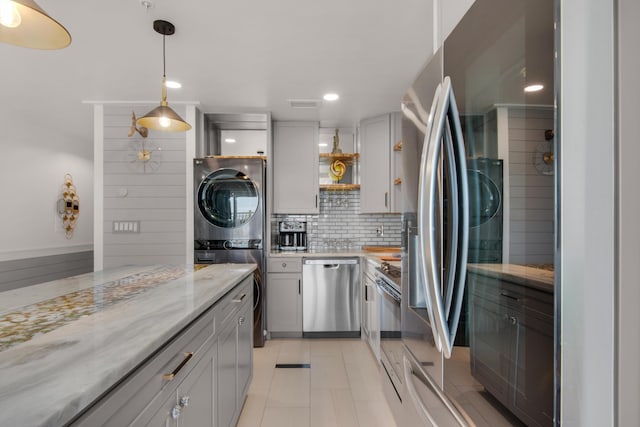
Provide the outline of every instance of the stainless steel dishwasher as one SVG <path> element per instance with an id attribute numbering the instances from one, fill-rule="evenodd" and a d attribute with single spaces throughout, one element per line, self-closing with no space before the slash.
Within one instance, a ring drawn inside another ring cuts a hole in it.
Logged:
<path id="1" fill-rule="evenodd" d="M 330 259 L 305 259 L 303 263 L 303 337 L 360 337 L 360 283 L 359 260 L 355 258 L 332 258 Z"/>

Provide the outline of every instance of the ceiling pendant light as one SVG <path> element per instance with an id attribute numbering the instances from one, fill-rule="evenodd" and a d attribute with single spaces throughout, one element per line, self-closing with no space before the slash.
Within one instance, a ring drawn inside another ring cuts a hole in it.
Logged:
<path id="1" fill-rule="evenodd" d="M 163 35 L 163 67 L 162 90 L 162 99 L 160 105 L 136 121 L 137 125 L 150 129 L 175 132 L 186 131 L 191 129 L 191 125 L 184 121 L 174 110 L 169 107 L 167 100 L 166 71 L 165 44 L 165 36 L 175 34 L 175 26 L 169 22 L 162 20 L 157 20 L 152 24 L 155 31 Z"/>
<path id="2" fill-rule="evenodd" d="M 32 0 L 0 0 L 0 42 L 6 43 L 22 47 L 48 50 L 66 48 L 71 42 L 71 37 L 69 33 L 62 25 L 52 18 Z"/>

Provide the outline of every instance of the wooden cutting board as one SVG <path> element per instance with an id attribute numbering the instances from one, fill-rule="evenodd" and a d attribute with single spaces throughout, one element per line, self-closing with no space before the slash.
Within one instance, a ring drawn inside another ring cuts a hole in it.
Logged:
<path id="1" fill-rule="evenodd" d="M 401 251 L 401 247 L 384 246 L 364 246 L 363 245 L 362 250 L 366 252 L 399 252 Z"/>

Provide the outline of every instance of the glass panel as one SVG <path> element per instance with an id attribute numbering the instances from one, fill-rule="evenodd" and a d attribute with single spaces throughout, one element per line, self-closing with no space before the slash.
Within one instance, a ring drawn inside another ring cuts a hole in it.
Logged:
<path id="1" fill-rule="evenodd" d="M 452 358 L 444 361 L 444 387 L 479 425 L 553 425 L 554 377 L 554 340 L 553 317 L 554 285 L 554 222 L 555 214 L 553 62 L 554 16 L 554 0 L 477 0 L 445 41 L 443 50 L 444 76 L 450 76 L 460 114 L 467 159 L 470 204 L 469 213 L 470 219 L 467 286 L 461 321 Z M 538 91 L 529 91 L 534 84 L 543 86 Z"/>
<path id="2" fill-rule="evenodd" d="M 229 169 L 220 169 L 207 176 L 200 185 L 198 192 L 198 207 L 206 219 L 215 226 L 226 228 L 236 228 L 248 223 L 258 209 L 259 200 L 257 188 L 250 178 L 237 170 Z"/>

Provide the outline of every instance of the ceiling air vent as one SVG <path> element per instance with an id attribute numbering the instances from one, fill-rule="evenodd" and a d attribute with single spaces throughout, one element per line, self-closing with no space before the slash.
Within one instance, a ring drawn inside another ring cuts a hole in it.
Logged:
<path id="1" fill-rule="evenodd" d="M 321 100 L 317 99 L 289 99 L 290 107 L 296 109 L 311 109 L 318 108 L 321 104 Z"/>

